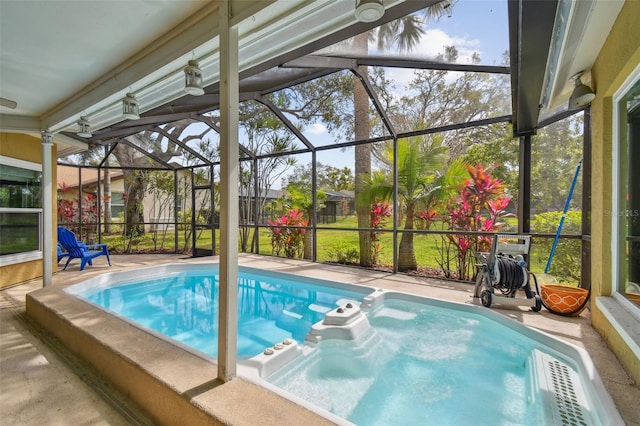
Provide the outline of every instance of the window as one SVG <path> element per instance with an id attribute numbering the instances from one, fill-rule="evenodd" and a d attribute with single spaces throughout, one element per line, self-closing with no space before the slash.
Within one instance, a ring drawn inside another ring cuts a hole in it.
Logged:
<path id="1" fill-rule="evenodd" d="M 614 233 L 613 246 L 614 272 L 614 281 L 617 293 L 632 302 L 632 306 L 640 309 L 640 184 L 640 169 L 637 164 L 640 159 L 640 66 L 632 75 L 627 84 L 620 91 L 621 95 L 616 98 L 616 109 L 618 120 L 618 133 L 617 144 L 614 149 L 614 163 L 617 167 L 617 172 L 614 165 L 614 195 L 611 212 L 604 212 L 611 214 Z"/>
<path id="2" fill-rule="evenodd" d="M 42 224 L 42 203 L 41 190 L 42 170 L 41 165 L 8 157 L 0 156 L 0 259 L 3 265 L 42 258 L 41 228 Z"/>
<path id="3" fill-rule="evenodd" d="M 123 194 L 118 192 L 111 192 L 111 214 L 112 218 L 117 218 L 121 212 L 124 216 L 124 206 L 125 206 Z"/>

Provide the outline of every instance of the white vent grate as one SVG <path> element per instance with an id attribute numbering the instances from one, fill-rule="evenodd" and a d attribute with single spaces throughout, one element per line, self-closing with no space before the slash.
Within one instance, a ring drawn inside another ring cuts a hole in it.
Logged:
<path id="1" fill-rule="evenodd" d="M 541 351 L 535 350 L 534 355 L 539 388 L 546 407 L 554 420 L 554 424 L 566 426 L 591 426 L 593 422 L 587 406 L 586 398 L 577 373 L 563 362 Z"/>

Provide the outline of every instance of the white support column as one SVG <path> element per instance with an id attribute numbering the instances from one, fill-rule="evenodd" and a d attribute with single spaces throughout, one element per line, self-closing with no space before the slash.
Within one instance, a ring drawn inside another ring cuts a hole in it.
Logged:
<path id="1" fill-rule="evenodd" d="M 218 364 L 218 379 L 226 382 L 234 378 L 236 374 L 237 351 L 238 259 L 238 232 L 239 210 L 238 193 L 239 171 L 238 122 L 239 94 L 238 55 L 238 32 L 236 27 L 230 26 L 231 12 L 231 0 L 223 0 L 219 2 L 220 32 L 220 173 L 221 177 L 220 188 L 221 201 L 220 210 L 220 258 Z"/>
<path id="2" fill-rule="evenodd" d="M 53 142 L 53 137 L 51 133 L 47 131 L 43 131 L 41 136 L 42 152 L 42 205 L 43 209 L 42 218 L 42 235 L 43 267 L 43 286 L 46 287 L 52 285 L 52 280 L 53 268 L 52 264 L 53 252 L 53 221 L 54 203 L 52 194 L 53 188 L 52 176 L 53 172 L 52 158 Z"/>

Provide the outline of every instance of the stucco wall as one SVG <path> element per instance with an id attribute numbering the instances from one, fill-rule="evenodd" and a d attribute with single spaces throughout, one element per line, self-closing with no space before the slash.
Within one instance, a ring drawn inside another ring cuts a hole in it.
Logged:
<path id="1" fill-rule="evenodd" d="M 12 133 L 0 133 L 0 155 L 40 164 L 42 163 L 42 147 L 40 138 L 24 134 Z M 43 270 L 42 260 L 36 260 L 16 264 L 0 266 L 0 288 L 8 286 L 42 276 Z M 56 225 L 57 221 L 55 208 L 53 211 L 53 239 L 55 245 L 57 237 L 55 234 Z M 53 160 L 54 164 L 52 182 L 56 181 L 56 172 L 55 163 L 56 153 L 54 144 L 53 155 Z M 57 270 L 56 265 L 57 257 L 54 244 L 53 251 L 54 256 L 53 261 L 53 268 L 54 272 Z M 54 201 L 56 198 L 56 187 L 52 184 L 52 195 Z"/>
<path id="2" fill-rule="evenodd" d="M 612 162 L 613 136 L 613 96 L 632 72 L 640 63 L 640 30 L 638 24 L 640 13 L 640 0 L 627 0 L 592 69 L 592 84 L 597 96 L 592 104 L 593 156 L 592 165 L 592 238 L 591 247 L 592 301 L 599 296 L 609 296 L 612 292 L 612 281 L 613 261 L 611 251 L 611 215 L 606 213 L 615 210 L 611 200 L 613 167 Z M 597 303 L 592 303 L 592 317 L 593 325 L 608 343 L 636 382 L 640 384 L 640 360 L 609 319 L 600 309 Z M 620 306 L 620 315 L 625 315 Z M 638 327 L 637 320 L 631 319 Z"/>

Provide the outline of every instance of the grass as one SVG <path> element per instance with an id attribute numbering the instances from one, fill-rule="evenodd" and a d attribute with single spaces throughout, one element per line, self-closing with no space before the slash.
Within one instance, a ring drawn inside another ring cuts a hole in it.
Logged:
<path id="1" fill-rule="evenodd" d="M 339 218 L 336 223 L 317 226 L 317 262 L 337 261 L 336 252 L 340 251 L 345 252 L 350 249 L 358 253 L 359 249 L 358 232 L 353 230 L 357 225 L 357 219 L 353 216 Z M 442 270 L 437 260 L 441 258 L 438 248 L 442 246 L 442 235 L 414 235 L 414 249 L 419 268 Z M 164 243 L 161 245 L 163 233 L 154 234 L 148 233 L 134 240 L 131 246 L 131 252 L 151 252 L 156 251 L 173 252 L 175 247 L 173 230 L 168 230 L 164 237 Z M 393 262 L 393 234 L 388 226 L 379 236 L 380 249 L 378 264 L 391 266 Z M 272 255 L 271 238 L 271 230 L 262 227 L 259 231 L 259 253 L 268 255 Z M 544 269 L 547 261 L 546 254 L 535 252 L 535 244 L 532 248 L 530 270 L 536 273 L 541 273 Z M 107 243 L 114 252 L 125 252 L 127 241 L 120 235 L 103 236 L 103 242 Z M 197 248 L 211 248 L 212 234 L 211 230 L 202 230 L 198 237 Z M 184 231 L 179 231 L 178 241 L 179 251 L 191 251 L 191 236 L 185 236 Z M 249 229 L 248 246 L 250 249 L 254 230 Z M 509 228 L 518 225 L 509 217 L 508 222 Z M 216 248 L 220 243 L 220 234 L 216 231 Z M 455 269 L 455 259 L 451 259 L 450 269 Z M 398 233 L 398 243 L 402 234 L 401 228 Z M 154 246 L 154 236 L 157 242 Z M 325 229 L 330 227 L 339 229 Z M 451 257 L 455 256 L 452 250 Z M 354 258 L 354 263 L 359 260 Z"/>

